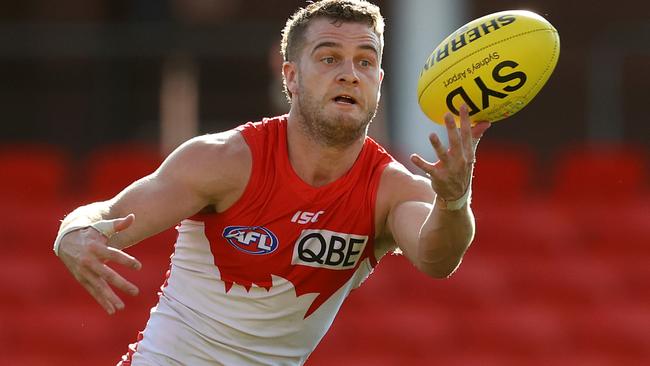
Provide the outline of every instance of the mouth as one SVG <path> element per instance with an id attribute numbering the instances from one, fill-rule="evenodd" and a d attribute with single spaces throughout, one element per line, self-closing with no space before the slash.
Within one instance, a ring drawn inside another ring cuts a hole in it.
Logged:
<path id="1" fill-rule="evenodd" d="M 351 105 L 355 105 L 357 104 L 357 100 L 353 97 L 348 95 L 342 94 L 344 95 L 339 95 L 333 98 L 333 101 L 338 104 Z"/>

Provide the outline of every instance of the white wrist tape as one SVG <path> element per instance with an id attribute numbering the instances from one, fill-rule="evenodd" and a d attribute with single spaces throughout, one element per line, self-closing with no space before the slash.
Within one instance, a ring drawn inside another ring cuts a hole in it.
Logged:
<path id="1" fill-rule="evenodd" d="M 441 198 L 439 199 L 444 202 L 443 206 L 440 207 L 444 210 L 453 211 L 459 210 L 465 206 L 465 204 L 468 204 L 471 198 L 471 188 L 469 188 L 465 193 L 464 195 L 457 199 L 452 201 L 447 201 Z"/>
<path id="2" fill-rule="evenodd" d="M 114 223 L 115 220 L 101 220 L 90 224 L 86 223 L 82 224 L 73 224 L 67 227 L 59 232 L 54 243 L 53 249 L 54 253 L 58 256 L 59 247 L 62 239 L 65 235 L 73 231 L 86 228 L 91 227 L 109 239 L 115 234 Z"/>
<path id="3" fill-rule="evenodd" d="M 469 204 L 471 202 L 472 180 L 472 174 L 470 174 L 469 183 L 468 181 L 468 186 L 465 192 L 462 196 L 455 200 L 449 201 L 445 200 L 438 196 L 435 198 L 440 200 L 444 204 L 440 207 L 445 210 L 454 211 L 459 210 L 465 206 L 465 204 Z"/>
<path id="4" fill-rule="evenodd" d="M 107 238 L 110 239 L 116 232 L 114 228 L 114 221 L 117 221 L 113 219 L 114 220 L 101 220 L 96 222 L 91 225 L 89 225 Z"/>

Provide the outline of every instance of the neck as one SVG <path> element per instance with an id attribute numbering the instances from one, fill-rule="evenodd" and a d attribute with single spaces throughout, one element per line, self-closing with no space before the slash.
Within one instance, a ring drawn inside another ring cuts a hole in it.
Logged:
<path id="1" fill-rule="evenodd" d="M 358 139 L 346 145 L 329 146 L 310 135 L 301 125 L 301 116 L 292 109 L 288 115 L 287 130 L 287 146 L 290 163 L 298 176 L 308 184 L 317 187 L 323 186 L 332 182 L 344 175 L 350 170 L 362 149 L 366 137 L 365 133 Z"/>

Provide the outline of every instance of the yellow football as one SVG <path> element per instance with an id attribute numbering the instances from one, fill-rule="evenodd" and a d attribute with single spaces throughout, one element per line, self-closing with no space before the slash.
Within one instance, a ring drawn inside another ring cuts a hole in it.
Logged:
<path id="1" fill-rule="evenodd" d="M 513 10 L 494 13 L 471 21 L 454 32 L 438 45 L 427 59 L 421 72 L 418 82 L 418 103 L 425 114 L 435 123 L 443 123 L 443 116 L 449 111 L 458 116 L 460 106 L 464 103 L 468 105 L 472 121 L 498 121 L 516 113 L 529 103 L 545 84 L 557 64 L 560 48 L 558 31 L 543 17 L 533 12 L 521 10 Z"/>

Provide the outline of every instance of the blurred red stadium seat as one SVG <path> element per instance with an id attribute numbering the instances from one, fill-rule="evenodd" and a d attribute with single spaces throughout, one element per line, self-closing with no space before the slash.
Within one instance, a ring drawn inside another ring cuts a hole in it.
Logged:
<path id="1" fill-rule="evenodd" d="M 65 286 L 76 283 L 72 277 L 52 252 L 45 247 L 42 255 L 34 255 L 26 256 L 18 253 L 12 254 L 7 252 L 0 260 L 0 275 L 4 280 L 0 287 L 1 294 L 0 301 L 0 306 L 25 306 L 45 300 L 55 302 L 63 300 L 67 293 Z"/>
<path id="2" fill-rule="evenodd" d="M 617 266 L 613 265 L 603 258 L 573 255 L 559 256 L 555 259 L 543 258 L 535 261 L 530 259 L 524 261 L 504 260 L 502 265 L 508 268 L 508 282 L 512 293 L 511 297 L 513 302 L 523 301 L 543 303 L 561 310 L 571 308 L 588 307 L 615 296 L 621 296 L 623 277 L 617 270 Z"/>
<path id="3" fill-rule="evenodd" d="M 488 353 L 515 356 L 533 360 L 544 355 L 551 355 L 560 353 L 565 349 L 566 335 L 566 329 L 562 319 L 554 308 L 543 303 L 518 301 L 507 303 L 500 306 L 478 309 L 478 311 L 466 311 L 457 315 L 456 325 L 461 333 L 457 350 L 459 354 L 466 350 L 480 351 Z"/>
<path id="4" fill-rule="evenodd" d="M 515 201 L 520 201 L 533 193 L 534 186 L 533 182 L 536 160 L 533 151 L 527 145 L 502 142 L 486 141 L 480 144 L 477 153 L 477 160 L 474 173 L 473 198 L 475 204 L 486 202 L 503 204 Z"/>
<path id="5" fill-rule="evenodd" d="M 2 237 L 4 253 L 10 256 L 15 254 L 28 258 L 32 255 L 52 256 L 52 247 L 61 219 L 73 208 L 66 202 L 31 202 L 6 201 L 0 207 L 0 219 L 2 223 L 0 227 L 0 237 Z"/>
<path id="6" fill-rule="evenodd" d="M 613 204 L 594 207 L 581 213 L 574 221 L 580 225 L 583 237 L 581 244 L 585 250 L 611 260 L 624 259 L 632 259 L 650 256 L 650 201 L 639 200 L 635 202 L 629 202 L 625 204 Z"/>
<path id="7" fill-rule="evenodd" d="M 650 278 L 650 267 L 648 264 L 648 256 L 631 255 L 631 256 L 615 258 L 609 260 L 617 267 L 617 271 L 621 277 L 620 300 L 633 304 L 650 304 Z"/>
<path id="8" fill-rule="evenodd" d="M 556 166 L 553 178 L 552 198 L 561 202 L 580 204 L 595 204 L 617 202 L 635 199 L 641 195 L 647 194 L 649 164 L 646 156 L 647 150 L 640 146 L 617 144 L 594 144 L 575 145 L 560 153 L 556 160 Z"/>
<path id="9" fill-rule="evenodd" d="M 141 143 L 124 143 L 103 146 L 92 152 L 87 161 L 84 175 L 87 179 L 88 200 L 93 201 L 109 199 L 133 182 L 155 171 L 163 160 L 157 146 Z"/>
<path id="10" fill-rule="evenodd" d="M 469 252 L 475 255 L 494 257 L 512 257 L 518 259 L 547 257 L 553 257 L 561 253 L 566 254 L 579 248 L 580 228 L 575 225 L 570 214 L 542 200 L 531 198 L 528 200 L 507 206 L 495 205 L 483 205 L 474 209 L 476 220 L 476 236 Z"/>
<path id="11" fill-rule="evenodd" d="M 70 168 L 67 154 L 59 147 L 47 144 L 27 143 L 23 144 L 0 145 L 0 164 L 6 174 L 0 182 L 0 197 L 4 202 L 14 201 L 26 204 L 37 202 L 52 201 L 58 200 L 66 191 L 66 181 Z"/>
<path id="12" fill-rule="evenodd" d="M 568 334 L 571 339 L 570 346 L 578 352 L 603 352 L 611 358 L 621 360 L 617 364 L 626 365 L 630 364 L 645 365 L 650 359 L 650 339 L 647 334 L 650 327 L 650 319 L 647 304 L 633 303 L 613 298 L 609 300 L 596 305 L 577 309 L 566 314 L 565 321 L 568 327 Z"/>
<path id="13" fill-rule="evenodd" d="M 37 356 L 32 359 L 33 364 L 54 365 L 115 364 L 119 358 L 121 350 L 115 339 L 122 337 L 120 328 L 114 325 L 117 319 L 108 315 L 99 307 L 94 304 L 77 304 L 71 307 L 69 303 L 55 304 L 42 299 L 42 302 L 34 302 L 29 306 L 23 306 L 12 309 L 11 316 L 4 314 L 0 317 L 0 322 L 3 330 L 0 338 L 2 345 L 7 348 L 6 354 L 15 357 L 25 354 L 37 355 L 41 356 L 47 355 L 50 359 L 50 363 L 40 363 Z M 91 361 L 100 359 L 101 363 Z"/>

